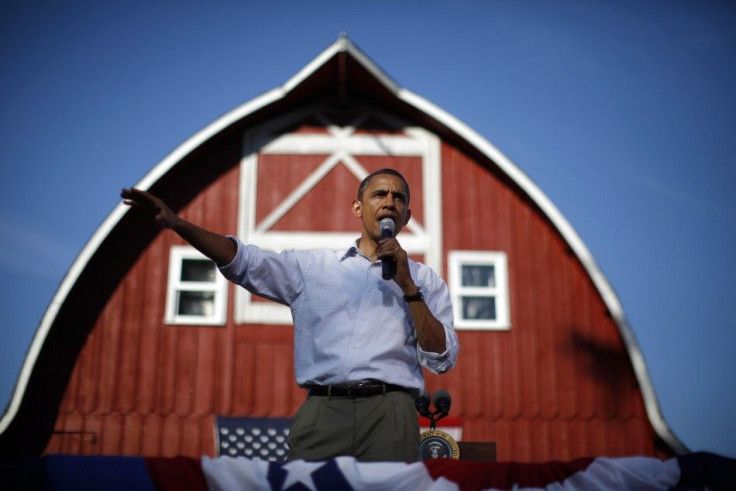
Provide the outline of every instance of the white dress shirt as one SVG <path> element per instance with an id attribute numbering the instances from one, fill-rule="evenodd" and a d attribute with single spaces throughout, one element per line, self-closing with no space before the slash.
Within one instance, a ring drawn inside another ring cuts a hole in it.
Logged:
<path id="1" fill-rule="evenodd" d="M 373 262 L 355 245 L 346 250 L 294 250 L 278 253 L 243 244 L 237 237 L 229 237 L 237 243 L 237 252 L 232 262 L 219 269 L 226 278 L 254 293 L 290 307 L 295 327 L 294 349 L 296 382 L 301 386 L 336 384 L 372 380 L 403 386 L 418 394 L 424 387 L 423 366 L 436 373 L 443 373 L 454 366 L 458 351 L 458 342 L 453 326 L 453 312 L 448 289 L 444 281 L 429 266 L 409 260 L 411 276 L 424 295 L 424 300 L 435 318 L 445 327 L 446 349 L 442 354 L 423 351 L 419 346 L 409 307 L 399 286 L 392 280 L 382 280 L 381 261 Z"/>

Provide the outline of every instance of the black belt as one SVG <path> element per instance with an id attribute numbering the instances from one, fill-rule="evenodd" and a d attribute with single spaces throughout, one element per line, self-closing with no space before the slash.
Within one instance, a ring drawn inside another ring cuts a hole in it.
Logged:
<path id="1" fill-rule="evenodd" d="M 389 392 L 400 391 L 409 392 L 406 388 L 398 385 L 373 382 L 365 383 L 343 384 L 333 385 L 315 385 L 307 388 L 309 396 L 345 397 L 352 398 L 368 397 L 376 395 L 385 394 Z"/>

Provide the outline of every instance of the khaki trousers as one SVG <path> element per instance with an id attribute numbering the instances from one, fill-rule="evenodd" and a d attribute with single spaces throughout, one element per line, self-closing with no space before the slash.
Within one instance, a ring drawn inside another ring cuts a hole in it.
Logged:
<path id="1" fill-rule="evenodd" d="M 418 419 L 413 399 L 407 392 L 395 391 L 368 397 L 358 398 L 318 396 L 310 396 L 296 413 L 288 439 L 290 449 L 289 460 L 323 460 L 339 456 L 353 456 L 360 461 L 390 461 L 413 462 L 419 460 L 419 432 Z"/>

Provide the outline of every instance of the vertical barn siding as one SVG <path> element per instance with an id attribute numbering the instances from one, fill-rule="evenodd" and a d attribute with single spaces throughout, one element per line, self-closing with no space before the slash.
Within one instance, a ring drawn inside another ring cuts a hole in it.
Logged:
<path id="1" fill-rule="evenodd" d="M 442 143 L 443 253 L 455 250 L 502 250 L 508 254 L 511 331 L 460 331 L 461 352 L 456 369 L 440 377 L 428 374 L 427 389 L 448 388 L 454 396 L 452 415 L 461 418 L 465 441 L 496 441 L 499 460 L 536 461 L 596 455 L 655 454 L 653 432 L 644 411 L 636 380 L 617 328 L 584 270 L 563 240 L 532 203 L 502 179 L 453 146 Z M 228 288 L 228 323 L 223 327 L 168 326 L 163 323 L 170 247 L 185 242 L 166 230 L 155 238 L 111 296 L 80 352 L 59 411 L 55 431 L 45 452 L 200 456 L 214 454 L 214 415 L 248 415 L 260 417 L 291 417 L 304 399 L 304 392 L 295 385 L 293 374 L 293 328 L 289 326 L 234 325 L 234 286 Z M 358 182 L 345 168 L 337 168 L 274 226 L 272 230 L 357 230 L 359 226 L 349 210 Z M 325 157 L 319 156 L 260 155 L 259 159 L 257 220 L 265 218 Z M 183 217 L 221 233 L 233 233 L 237 228 L 239 173 L 236 165 L 204 189 L 180 212 Z M 411 207 L 415 218 L 423 222 L 422 170 L 419 158 L 356 156 L 368 171 L 392 165 L 403 173 L 412 185 Z M 299 132 L 321 132 L 321 128 L 301 127 Z"/>
<path id="2" fill-rule="evenodd" d="M 555 230 L 530 202 L 512 190 L 506 183 L 455 148 L 442 144 L 445 253 L 454 250 L 505 251 L 508 256 L 512 329 L 508 331 L 460 331 L 461 351 L 455 372 L 441 377 L 432 376 L 427 384 L 433 390 L 443 386 L 455 394 L 452 413 L 463 421 L 463 439 L 470 441 L 497 441 L 500 460 L 537 460 L 599 455 L 655 454 L 653 431 L 647 420 L 637 382 L 617 327 L 583 268 Z"/>
<path id="3" fill-rule="evenodd" d="M 98 319 L 80 353 L 60 408 L 55 430 L 46 452 L 163 455 L 190 455 L 213 454 L 213 414 L 229 414 L 232 410 L 232 391 L 239 387 L 233 379 L 234 326 L 217 327 L 169 326 L 163 323 L 170 246 L 184 243 L 170 232 L 164 230 L 148 247 L 113 294 Z M 236 167 L 198 196 L 180 213 L 184 217 L 223 233 L 235 230 L 237 206 L 238 174 Z"/>
<path id="4" fill-rule="evenodd" d="M 142 415 L 147 416 L 156 411 L 157 398 L 159 393 L 157 387 L 161 376 L 156 364 L 159 357 L 159 349 L 161 345 L 161 333 L 158 327 L 164 317 L 164 310 L 168 261 L 168 253 L 159 247 L 150 249 L 148 253 L 143 256 L 145 262 L 143 266 L 146 271 L 146 281 L 142 284 L 141 294 L 146 300 L 143 304 L 140 311 L 140 326 L 141 334 L 139 347 L 140 351 L 138 376 L 137 409 Z"/>

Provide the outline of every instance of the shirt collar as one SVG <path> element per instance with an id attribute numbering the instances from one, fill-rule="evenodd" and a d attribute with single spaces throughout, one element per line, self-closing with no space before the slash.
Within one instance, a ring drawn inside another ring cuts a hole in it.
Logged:
<path id="1" fill-rule="evenodd" d="M 360 240 L 358 237 L 354 242 L 347 250 L 345 250 L 340 260 L 346 259 L 350 257 L 362 256 L 367 258 L 359 248 L 358 245 Z"/>

